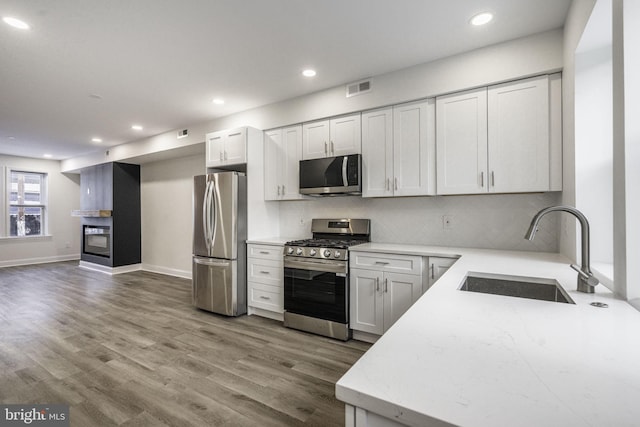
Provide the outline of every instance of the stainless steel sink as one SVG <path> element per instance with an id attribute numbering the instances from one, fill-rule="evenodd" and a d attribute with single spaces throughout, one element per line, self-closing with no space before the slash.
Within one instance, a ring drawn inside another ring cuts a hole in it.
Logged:
<path id="1" fill-rule="evenodd" d="M 575 304 L 565 291 L 556 280 L 550 279 L 513 276 L 483 273 L 475 273 L 469 272 L 459 289 L 463 291 L 477 292 L 491 294 L 524 298 L 564 303 Z"/>

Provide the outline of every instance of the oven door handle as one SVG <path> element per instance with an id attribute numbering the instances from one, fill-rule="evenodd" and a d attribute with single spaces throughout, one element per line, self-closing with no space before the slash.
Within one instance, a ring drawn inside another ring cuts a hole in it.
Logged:
<path id="1" fill-rule="evenodd" d="M 292 260 L 284 259 L 284 267 L 288 268 L 312 271 L 328 272 L 337 273 L 347 273 L 347 268 L 345 262 L 320 262 L 296 260 Z"/>

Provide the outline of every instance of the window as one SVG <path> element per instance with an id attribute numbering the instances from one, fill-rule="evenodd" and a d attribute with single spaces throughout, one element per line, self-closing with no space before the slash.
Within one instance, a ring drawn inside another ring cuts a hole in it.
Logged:
<path id="1" fill-rule="evenodd" d="M 14 237 L 37 236 L 44 235 L 46 228 L 46 215 L 47 195 L 46 191 L 47 173 L 42 173 L 12 170 L 8 170 L 8 207 L 9 231 L 8 235 Z"/>

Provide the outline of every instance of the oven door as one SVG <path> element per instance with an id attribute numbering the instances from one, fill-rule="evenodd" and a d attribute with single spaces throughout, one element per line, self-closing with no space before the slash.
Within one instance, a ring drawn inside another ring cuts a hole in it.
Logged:
<path id="1" fill-rule="evenodd" d="M 325 260 L 315 260 L 311 261 L 298 259 L 291 260 L 285 257 L 284 266 L 284 310 L 288 312 L 315 318 L 327 320 L 339 323 L 348 324 L 348 289 L 347 264 L 343 262 L 336 262 Z"/>

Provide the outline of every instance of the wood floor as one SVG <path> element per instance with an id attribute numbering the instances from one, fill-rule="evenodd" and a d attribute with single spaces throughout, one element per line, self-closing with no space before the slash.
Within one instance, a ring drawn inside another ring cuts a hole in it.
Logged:
<path id="1" fill-rule="evenodd" d="M 21 267 L 0 268 L 0 403 L 66 403 L 70 405 L 71 426 L 291 426 L 301 425 L 328 426 L 344 424 L 344 407 L 335 397 L 335 383 L 370 346 L 353 340 L 346 343 L 284 328 L 281 323 L 255 316 L 228 318 L 197 310 L 191 306 L 191 281 L 147 272 L 137 272 L 111 276 L 78 268 L 77 261 Z"/>

